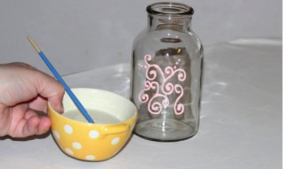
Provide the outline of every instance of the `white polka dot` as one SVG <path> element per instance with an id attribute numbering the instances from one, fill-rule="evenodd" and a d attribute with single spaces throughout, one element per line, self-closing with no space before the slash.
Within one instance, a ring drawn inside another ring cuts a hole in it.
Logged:
<path id="1" fill-rule="evenodd" d="M 65 150 L 69 155 L 73 155 L 73 151 L 71 149 L 67 148 Z"/>
<path id="2" fill-rule="evenodd" d="M 88 160 L 94 160 L 95 158 L 95 156 L 93 155 L 87 155 L 85 158 Z"/>
<path id="3" fill-rule="evenodd" d="M 64 129 L 67 134 L 72 134 L 73 130 L 71 126 L 70 125 L 66 125 L 65 124 Z"/>
<path id="4" fill-rule="evenodd" d="M 60 139 L 60 134 L 56 131 L 54 129 L 53 133 L 55 138 L 58 140 Z"/>
<path id="5" fill-rule="evenodd" d="M 114 145 L 115 145 L 120 141 L 119 137 L 115 137 L 117 138 L 112 139 L 111 144 Z"/>
<path id="6" fill-rule="evenodd" d="M 95 130 L 93 130 L 89 132 L 89 136 L 91 139 L 95 139 L 99 137 L 99 132 Z"/>
<path id="7" fill-rule="evenodd" d="M 72 144 L 75 149 L 81 149 L 82 147 L 82 145 L 78 142 L 73 142 L 73 144 Z"/>

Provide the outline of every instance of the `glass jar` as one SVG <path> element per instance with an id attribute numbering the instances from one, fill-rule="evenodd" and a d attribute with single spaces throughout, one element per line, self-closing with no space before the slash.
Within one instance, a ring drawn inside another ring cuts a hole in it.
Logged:
<path id="1" fill-rule="evenodd" d="M 194 136 L 198 130 L 200 110 L 200 98 L 202 67 L 203 49 L 200 41 L 191 29 L 191 21 L 194 10 L 193 8 L 184 4 L 169 2 L 153 3 L 147 7 L 148 17 L 148 23 L 147 28 L 136 37 L 133 44 L 132 59 L 132 76 L 131 81 L 132 93 L 131 98 L 139 110 L 138 120 L 135 129 L 135 133 L 145 138 L 160 141 L 173 141 L 185 139 Z"/>

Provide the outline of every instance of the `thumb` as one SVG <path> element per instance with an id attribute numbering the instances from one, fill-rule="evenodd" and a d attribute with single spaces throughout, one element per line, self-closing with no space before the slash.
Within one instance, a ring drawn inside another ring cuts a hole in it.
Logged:
<path id="1" fill-rule="evenodd" d="M 60 113 L 63 113 L 64 112 L 64 108 L 62 103 L 63 95 L 62 96 L 60 95 L 55 95 L 50 97 L 49 96 L 48 101 L 54 110 Z"/>
<path id="2" fill-rule="evenodd" d="M 48 102 L 51 104 L 52 108 L 58 112 L 62 113 L 64 110 L 62 102 L 65 91 L 63 85 L 53 78 L 46 74 L 42 72 L 39 72 L 40 74 L 38 78 L 37 77 L 38 85 L 37 87 L 39 95 L 43 96 L 43 97 L 47 98 Z"/>

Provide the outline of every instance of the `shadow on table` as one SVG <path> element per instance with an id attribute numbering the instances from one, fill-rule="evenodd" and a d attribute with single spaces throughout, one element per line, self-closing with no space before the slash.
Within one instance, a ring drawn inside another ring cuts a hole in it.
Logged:
<path id="1" fill-rule="evenodd" d="M 23 138 L 14 138 L 10 136 L 8 136 L 0 137 L 1 142 L 3 140 L 7 140 L 7 139 L 15 141 L 26 141 L 38 139 L 44 139 L 48 137 L 51 133 L 50 129 L 49 131 L 41 135 L 35 135 Z"/>

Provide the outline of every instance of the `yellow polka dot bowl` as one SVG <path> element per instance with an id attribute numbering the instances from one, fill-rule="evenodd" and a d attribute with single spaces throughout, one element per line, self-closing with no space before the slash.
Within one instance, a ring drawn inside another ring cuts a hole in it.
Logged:
<path id="1" fill-rule="evenodd" d="M 48 104 L 48 113 L 52 122 L 51 128 L 53 136 L 62 151 L 66 154 L 77 159 L 89 161 L 99 161 L 106 160 L 116 155 L 125 145 L 128 141 L 131 135 L 137 119 L 137 110 L 133 103 L 121 96 L 107 91 L 87 88 L 72 88 L 73 92 L 87 110 L 95 110 L 106 113 L 118 119 L 121 121 L 113 124 L 102 124 L 96 123 L 92 124 L 71 119 L 57 112 Z M 65 94 L 63 99 L 64 111 L 65 113 L 76 110 L 80 113 L 70 98 Z M 94 122 L 97 119 L 93 118 Z"/>

